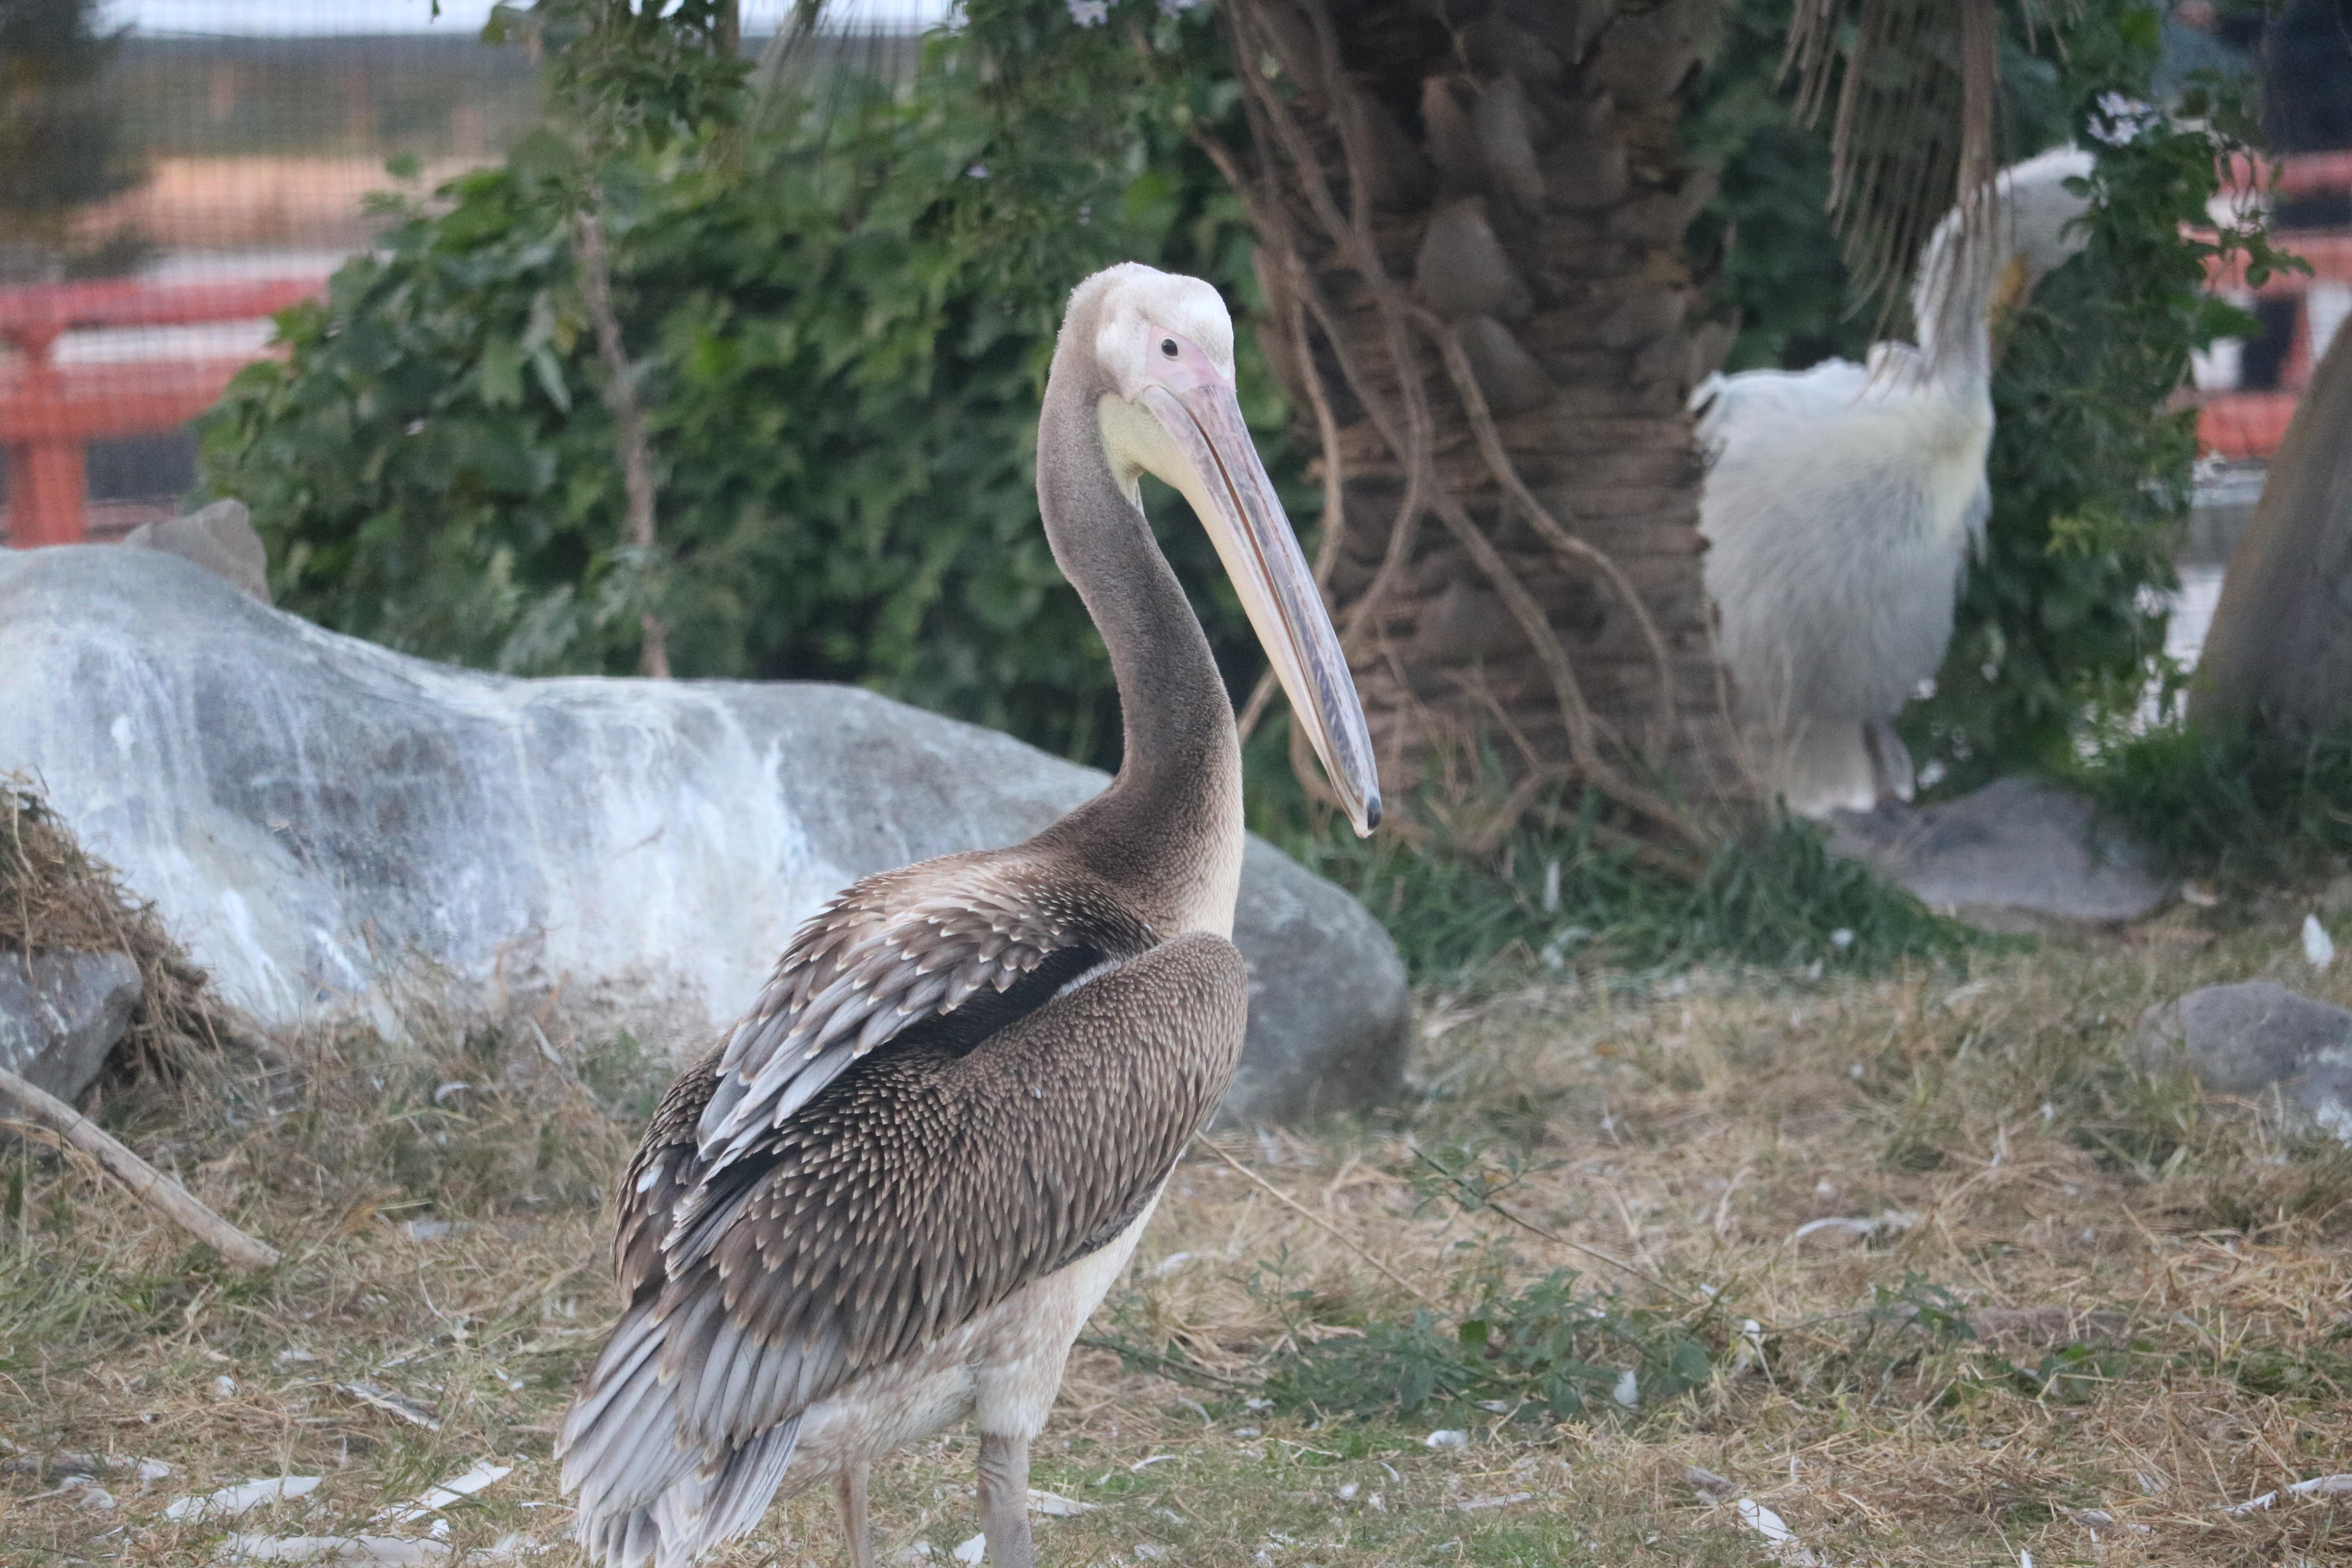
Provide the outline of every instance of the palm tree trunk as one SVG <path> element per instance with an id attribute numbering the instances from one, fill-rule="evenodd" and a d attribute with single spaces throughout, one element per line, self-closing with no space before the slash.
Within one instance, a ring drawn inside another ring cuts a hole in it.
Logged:
<path id="1" fill-rule="evenodd" d="M 1247 152 L 1202 139 L 1251 207 L 1273 322 L 1266 349 L 1296 402 L 1314 414 L 1328 500 L 1318 564 L 1345 636 L 1391 789 L 1458 769 L 1483 743 L 1500 752 L 1522 805 L 1549 783 L 1572 777 L 1596 787 L 1646 836 L 1695 840 L 1698 817 L 1753 800 L 1728 720 L 1699 560 L 1697 460 L 1684 404 L 1706 357 L 1685 323 L 1696 291 L 1681 250 L 1684 229 L 1710 190 L 1680 156 L 1677 96 L 1710 44 L 1720 0 L 1680 0 L 1621 11 L 1608 0 L 1498 0 L 1448 8 L 1400 0 L 1236 0 L 1224 8 L 1251 120 Z"/>

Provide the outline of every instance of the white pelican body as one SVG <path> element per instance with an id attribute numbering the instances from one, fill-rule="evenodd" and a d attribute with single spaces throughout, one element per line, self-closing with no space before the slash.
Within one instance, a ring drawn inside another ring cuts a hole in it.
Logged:
<path id="1" fill-rule="evenodd" d="M 864 879 L 797 931 L 751 1015 L 668 1091 L 621 1184 L 614 1256 L 626 1307 L 566 1419 L 556 1447 L 588 1558 L 606 1568 L 680 1568 L 753 1526 L 777 1493 L 835 1485 L 855 1568 L 872 1568 L 866 1494 L 873 1461 L 971 1415 L 980 1429 L 979 1491 L 990 1561 L 1007 1568 L 1034 1563 L 1026 1510 L 1027 1446 L 1044 1427 L 1071 1342 L 1128 1260 L 1185 1142 L 1222 1097 L 1242 1048 L 1250 978 L 1230 940 L 1244 844 L 1240 758 L 1233 712 L 1201 627 L 1142 517 L 1138 481 L 1150 471 L 1183 492 L 1213 540 L 1298 717 L 1360 833 L 1381 815 L 1370 741 L 1336 634 L 1246 431 L 1234 391 L 1231 318 L 1208 285 L 1131 264 L 1097 274 L 1075 290 L 1057 346 L 1039 429 L 1039 499 L 1050 545 L 1103 634 L 1123 702 L 1125 760 L 1108 789 L 1025 844 L 938 859 Z"/>
<path id="2" fill-rule="evenodd" d="M 1951 636 L 1956 594 L 1991 508 L 1984 465 L 1992 432 L 1990 318 L 2084 243 L 2065 229 L 2088 205 L 2063 183 L 2090 173 L 2090 154 L 2063 147 L 2002 172 L 1997 184 L 1994 245 L 1962 246 L 1958 211 L 1942 222 L 1926 249 L 1913 299 L 1922 344 L 1874 344 L 1867 366 L 1833 359 L 1802 372 L 1756 371 L 1707 378 L 1691 399 L 1707 470 L 1700 503 L 1706 582 L 1718 613 L 1720 642 L 1751 748 L 1769 787 L 1801 816 L 1872 807 L 1889 796 L 1909 798 L 1912 770 L 1890 721 L 1939 668 Z"/>

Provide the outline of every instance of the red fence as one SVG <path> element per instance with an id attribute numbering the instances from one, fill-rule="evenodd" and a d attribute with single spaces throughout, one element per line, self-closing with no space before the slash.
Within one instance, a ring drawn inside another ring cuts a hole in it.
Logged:
<path id="1" fill-rule="evenodd" d="M 8 478 L 8 543 L 19 548 L 79 542 L 85 535 L 87 500 L 85 444 L 92 440 L 170 432 L 211 406 L 249 356 L 152 357 L 117 363 L 60 365 L 56 356 L 60 338 L 86 329 L 173 327 L 258 320 L 319 292 L 324 279 L 315 277 L 232 283 L 165 285 L 116 281 L 0 289 L 0 335 L 16 350 L 16 359 L 0 371 L 0 446 L 5 448 Z"/>

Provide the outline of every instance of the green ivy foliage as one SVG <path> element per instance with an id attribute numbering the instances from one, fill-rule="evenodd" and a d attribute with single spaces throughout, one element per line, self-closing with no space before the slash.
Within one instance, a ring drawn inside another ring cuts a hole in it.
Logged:
<path id="1" fill-rule="evenodd" d="M 2189 383 L 2190 353 L 2247 326 L 2242 311 L 2202 291 L 2208 258 L 2235 248 L 2249 252 L 2254 277 L 2283 262 L 2258 229 L 2199 237 L 2224 158 L 2243 152 L 2252 128 L 2241 106 L 2192 88 L 2172 117 L 2124 132 L 2097 108 L 2099 94 L 2146 79 L 2155 62 L 2154 16 L 2132 11 L 2110 35 L 2104 60 L 2085 42 L 2074 67 L 2095 89 L 2075 110 L 2082 144 L 2098 146 L 2084 253 L 2046 280 L 2011 330 L 1993 387 L 1997 428 L 1988 464 L 1993 499 L 1986 558 L 1969 572 L 1934 699 L 1913 706 L 1903 725 L 1916 753 L 1946 766 L 1948 788 L 1968 788 L 2006 771 L 2067 772 L 2082 749 L 2138 710 L 2152 681 L 2164 679 L 2165 598 L 2179 586 L 2170 560 L 2190 507 L 2196 416 L 2174 396 Z"/>
<path id="2" fill-rule="evenodd" d="M 412 652 L 520 674 L 634 670 L 644 608 L 665 619 L 680 675 L 852 680 L 1100 764 L 1117 762 L 1116 698 L 1099 639 L 1052 562 L 1036 520 L 1033 452 L 1043 376 L 1067 289 L 1102 264 L 1135 258 L 1212 278 L 1244 309 L 1255 291 L 1239 205 L 1181 137 L 1189 115 L 1224 113 L 1211 74 L 1184 62 L 1215 45 L 1208 21 L 1130 2 L 1107 28 L 1079 29 L 1063 5 L 974 0 L 965 33 L 931 41 L 905 89 L 848 71 L 770 71 L 730 112 L 682 116 L 662 118 L 663 137 L 622 136 L 596 167 L 618 302 L 658 466 L 658 560 L 623 549 L 619 458 L 571 257 L 568 219 L 583 172 L 575 140 L 547 131 L 425 203 L 389 204 L 383 250 L 342 268 L 323 300 L 281 319 L 289 357 L 245 371 L 205 428 L 203 473 L 212 492 L 245 498 L 271 551 L 280 603 L 325 625 Z M 1259 656 L 1205 541 L 1170 491 L 1149 503 L 1234 683 L 1254 679 Z M 1313 511 L 1280 437 L 1287 413 L 1246 331 L 1240 345 L 1244 405 L 1297 516 Z M 1032 77 L 1004 67 L 1025 34 L 1051 27 L 1089 68 Z"/>
<path id="3" fill-rule="evenodd" d="M 673 141 L 738 121 L 749 68 L 740 55 L 737 0 L 538 0 L 527 9 L 502 2 L 485 30 L 485 41 L 502 42 L 520 33 L 535 33 L 549 59 L 545 85 L 550 99 L 586 145 L 604 152 L 637 144 L 659 153 Z"/>

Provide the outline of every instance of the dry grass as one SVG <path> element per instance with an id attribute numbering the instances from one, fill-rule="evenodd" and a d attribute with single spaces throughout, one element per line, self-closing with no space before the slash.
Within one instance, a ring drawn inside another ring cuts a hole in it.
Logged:
<path id="1" fill-rule="evenodd" d="M 1218 1140 L 1218 1146 L 1325 1222 L 1318 1226 L 1205 1151 L 1182 1165 L 1139 1258 L 1092 1333 L 1191 1368 L 1188 1385 L 1080 1350 L 1034 1482 L 1097 1507 L 1038 1527 L 1047 1563 L 1304 1565 L 1737 1563 L 1773 1561 L 1731 1500 L 1750 1496 L 1780 1513 L 1824 1563 L 2283 1564 L 2352 1561 L 2352 1501 L 2299 1501 L 2237 1517 L 2226 1506 L 2352 1462 L 2352 1155 L 2300 1141 L 2258 1107 L 2221 1104 L 2126 1069 L 2123 1040 L 2142 1006 L 2194 984 L 2266 973 L 2351 1003 L 2352 981 L 2293 973 L 2288 928 L 2221 937 L 2168 924 L 2118 941 L 1843 986 L 1715 977 L 1664 993 L 1547 988 L 1471 1004 L 1425 999 L 1422 1099 L 1383 1124 Z M 539 1047 L 475 1038 L 432 1065 L 395 1065 L 362 1042 L 309 1043 L 275 1074 L 214 1069 L 175 1092 L 148 1086 L 109 1107 L 109 1120 L 222 1212 L 289 1252 L 289 1264 L 258 1283 L 223 1275 L 89 1172 L 27 1152 L 0 1173 L 0 1429 L 21 1449 L 162 1459 L 175 1474 L 151 1487 L 109 1478 L 118 1507 L 98 1511 L 28 1472 L 0 1489 L 8 1562 L 205 1563 L 222 1529 L 165 1522 L 166 1499 L 262 1474 L 324 1474 L 319 1491 L 267 1515 L 268 1529 L 328 1533 L 484 1457 L 520 1468 L 450 1519 L 454 1546 L 562 1539 L 547 1446 L 566 1390 L 612 1311 L 596 1193 L 623 1155 L 649 1083 L 625 1047 L 551 1064 Z M 1566 1423 L 1452 1408 L 1356 1421 L 1248 1405 L 1300 1348 L 1435 1306 L 1441 1323 L 1562 1266 L 1686 1323 L 1718 1353 L 1712 1379 L 1686 1395 Z M 909 1452 L 877 1479 L 884 1556 L 928 1548 L 935 1563 L 975 1530 L 966 1437 Z M 827 1505 L 798 1499 L 724 1561 L 739 1568 L 840 1562 Z M 1413 1150 L 1474 1169 L 1524 1226 L 1447 1190 Z M 1895 1212 L 1916 1222 L 1875 1238 L 1793 1232 L 1811 1219 Z M 432 1432 L 336 1392 L 363 1379 L 433 1408 Z M 1736 1324 L 1764 1325 L 1762 1364 L 1734 1370 Z M 1564 1240 L 1621 1257 L 1647 1278 L 1620 1277 Z M 1436 1426 L 1468 1428 L 1464 1449 L 1425 1447 Z"/>

